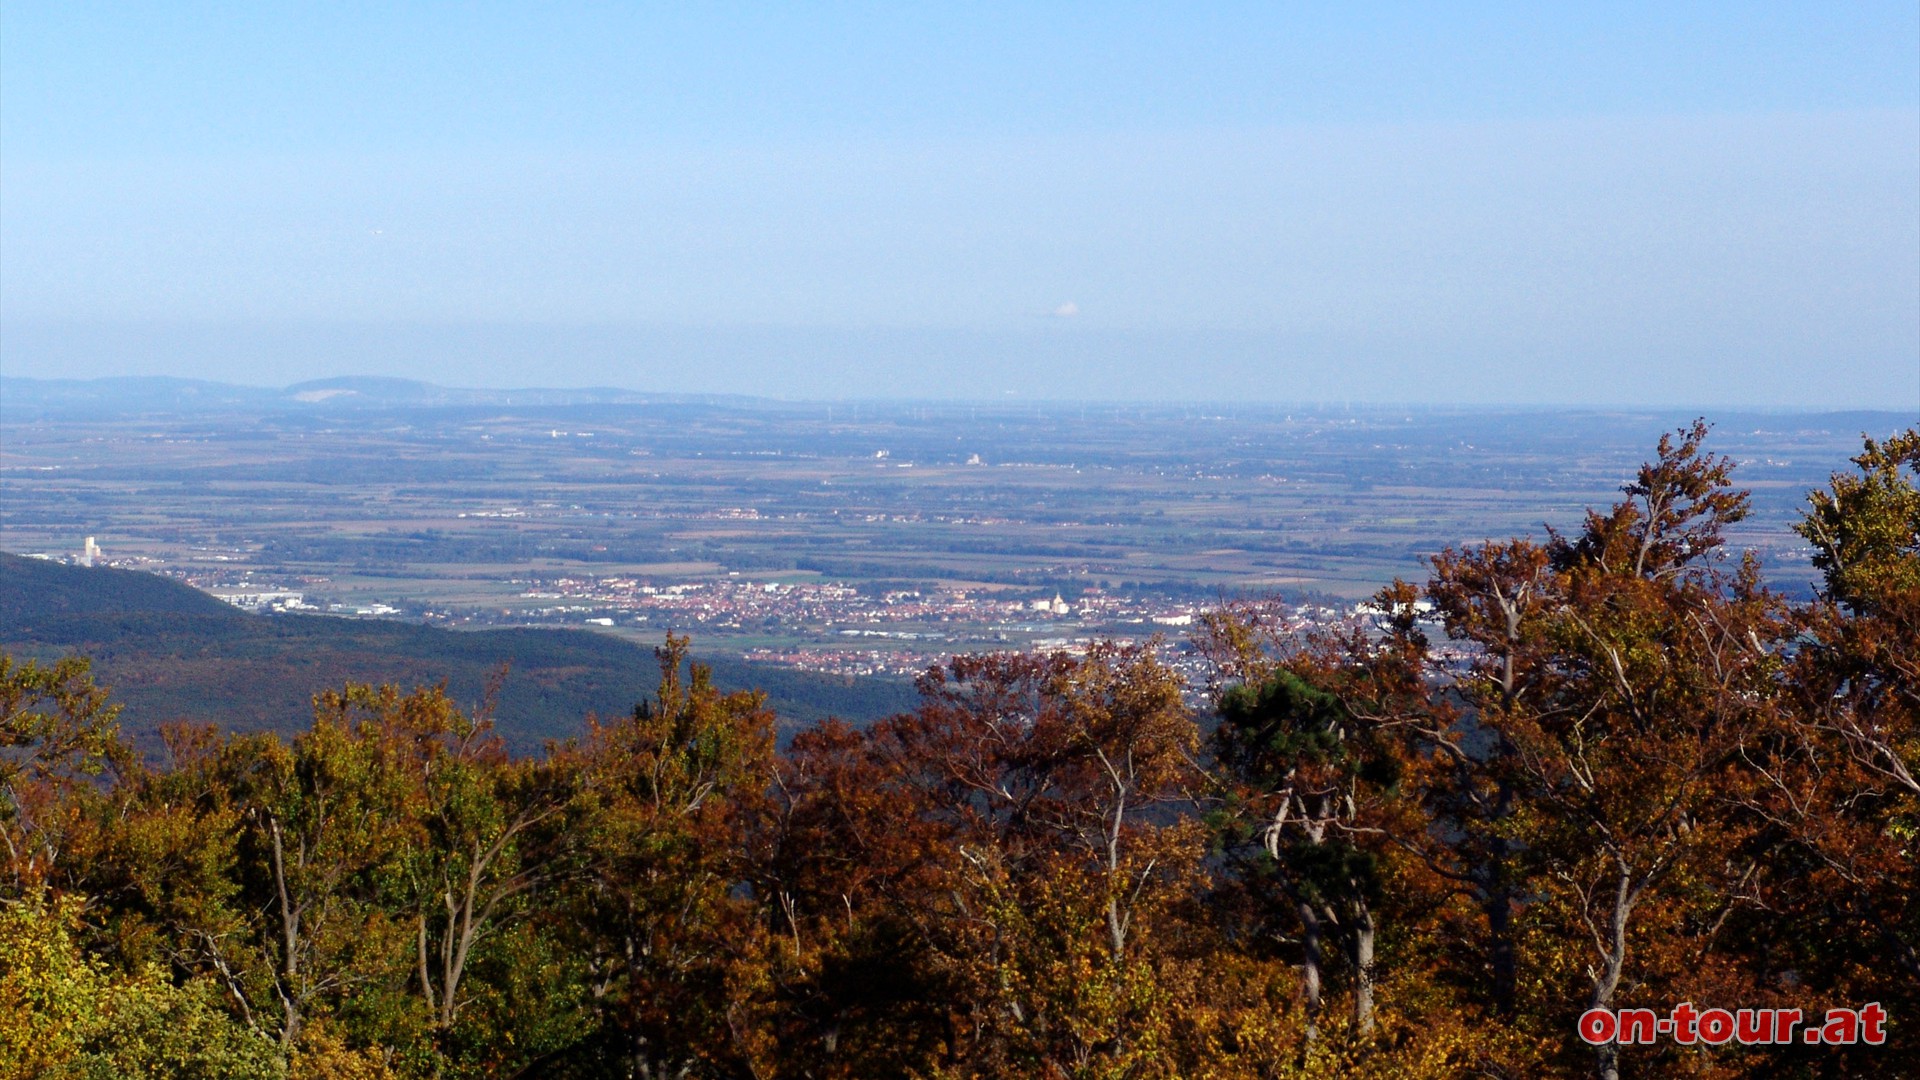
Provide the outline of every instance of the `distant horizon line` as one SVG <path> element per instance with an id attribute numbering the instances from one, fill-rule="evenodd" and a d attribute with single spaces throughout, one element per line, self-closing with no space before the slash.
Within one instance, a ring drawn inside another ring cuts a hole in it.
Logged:
<path id="1" fill-rule="evenodd" d="M 702 392 L 657 390 L 605 384 L 581 385 L 457 385 L 399 376 L 367 374 L 337 374 L 283 384 L 245 383 L 175 374 L 131 374 L 70 378 L 0 373 L 0 383 L 76 388 L 117 384 L 169 384 L 287 395 L 313 390 L 334 390 L 360 397 L 361 389 L 341 384 L 359 384 L 367 389 L 382 386 L 476 395 L 550 394 L 559 395 L 627 395 L 681 403 L 762 403 L 786 406 L 870 405 L 957 408 L 1053 406 L 1079 408 L 1220 408 L 1268 413 L 1293 409 L 1316 412 L 1389 411 L 1540 413 L 1598 412 L 1613 413 L 1691 413 L 1711 420 L 1714 414 L 1811 416 L 1856 414 L 1918 417 L 1910 410 L 1880 406 L 1713 404 L 1658 404 L 1623 402 L 1480 402 L 1389 400 L 1362 398 L 1273 399 L 1028 397 L 1009 390 L 1001 396 L 973 398 L 892 396 L 799 397 L 719 391 Z M 367 396 L 366 403 L 421 406 L 481 403 L 381 401 Z M 647 402 L 582 402 L 548 403 L 548 405 L 643 404 Z M 288 404 L 321 405 L 339 395 Z"/>

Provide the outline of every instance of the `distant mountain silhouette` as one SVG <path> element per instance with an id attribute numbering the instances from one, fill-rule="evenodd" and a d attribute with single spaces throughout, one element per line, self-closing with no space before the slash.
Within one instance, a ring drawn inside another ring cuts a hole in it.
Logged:
<path id="1" fill-rule="evenodd" d="M 456 702 L 473 707 L 503 662 L 510 667 L 495 704 L 497 729 L 520 752 L 578 733 L 587 714 L 622 715 L 654 691 L 659 671 L 650 650 L 618 638 L 580 630 L 522 629 L 465 632 L 397 622 L 300 615 L 250 615 L 176 581 L 148 573 L 104 568 L 91 569 L 0 553 L 0 650 L 45 661 L 76 653 L 94 658 L 96 679 L 112 688 L 126 733 L 150 750 L 159 725 L 174 720 L 208 721 L 225 730 L 297 732 L 310 725 L 312 694 L 347 681 L 398 684 L 406 688 L 445 681 Z M 858 724 L 913 707 L 917 697 L 905 680 L 859 679 L 757 666 L 729 658 L 706 658 L 722 689 L 763 689 L 787 732 L 835 714 Z"/>
<path id="2" fill-rule="evenodd" d="M 371 376 L 346 376 L 307 381 L 283 388 L 258 387 L 158 376 L 77 380 L 0 377 L 0 408 L 12 421 L 39 415 L 127 415 L 193 413 L 348 411 L 466 406 L 529 407 L 623 404 L 754 404 L 758 399 L 743 396 L 660 394 L 606 387 L 493 389 L 445 387 L 409 379 Z"/>

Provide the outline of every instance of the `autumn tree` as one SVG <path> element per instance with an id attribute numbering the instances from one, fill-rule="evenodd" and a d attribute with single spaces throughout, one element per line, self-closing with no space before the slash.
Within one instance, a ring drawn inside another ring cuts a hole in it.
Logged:
<path id="1" fill-rule="evenodd" d="M 964 990 L 954 1048 L 979 1067 L 1122 1069 L 1164 1071 L 1180 1058 L 1174 1027 L 1194 978 L 1173 921 L 1194 888 L 1202 842 L 1197 823 L 1171 810 L 1193 787 L 1192 757 L 1199 736 L 1173 675 L 1142 648 L 1098 645 L 1085 655 L 958 657 L 921 678 L 922 707 L 875 728 L 874 747 L 897 789 L 939 832 L 937 873 L 949 898 L 932 947 Z"/>
<path id="2" fill-rule="evenodd" d="M 405 817 L 411 840 L 398 855 L 397 870 L 415 933 L 415 977 L 438 1035 L 446 1038 L 475 994 L 463 985 L 480 947 L 524 915 L 529 900 L 575 871 L 574 845 L 563 825 L 579 784 L 572 761 L 563 755 L 516 761 L 508 756 L 487 715 L 469 716 L 454 706 L 441 688 L 424 688 L 404 697 L 393 687 L 350 686 L 344 693 L 323 698 L 326 709 L 360 711 L 372 720 L 364 730 L 381 741 L 381 751 L 405 782 Z M 489 1014 L 490 1039 L 511 1026 L 510 1017 Z"/>
<path id="3" fill-rule="evenodd" d="M 574 868 L 572 841 L 560 824 L 576 790 L 567 758 L 509 759 L 485 720 L 459 711 L 439 687 L 413 690 L 350 684 L 316 697 L 313 727 L 287 744 L 272 735 L 221 736 L 206 728 L 175 725 L 164 732 L 162 761 L 130 771 L 108 798 L 113 826 L 94 852 L 83 885 L 103 903 L 101 938 L 122 965 L 158 964 L 218 986 L 243 1024 L 269 1033 L 290 1059 L 352 1060 L 364 1052 L 442 1075 L 521 1064 L 577 1037 L 584 1009 L 567 963 L 529 964 L 553 935 L 528 932 L 532 902 Z M 472 972 L 484 965 L 492 978 L 475 985 Z"/>
<path id="4" fill-rule="evenodd" d="M 1520 969 L 1518 914 L 1533 894 L 1525 840 L 1515 819 L 1528 781 L 1514 743 L 1503 730 L 1502 717 L 1536 709 L 1558 692 L 1562 681 L 1548 629 L 1564 602 L 1564 576 L 1553 571 L 1548 549 L 1538 543 L 1517 539 L 1457 551 L 1450 549 L 1435 557 L 1425 592 L 1449 640 L 1465 648 L 1458 664 L 1433 663 L 1433 676 L 1448 688 L 1444 698 L 1461 717 L 1431 739 L 1414 782 L 1427 813 L 1444 825 L 1422 846 L 1425 860 L 1440 877 L 1454 884 L 1478 918 L 1479 926 L 1458 935 L 1476 961 L 1460 971 L 1467 998 L 1508 1024 L 1518 1012 Z"/>
<path id="5" fill-rule="evenodd" d="M 708 668 L 687 660 L 687 638 L 671 636 L 657 652 L 661 675 L 657 695 L 615 722 L 589 721 L 586 738 L 568 753 L 581 773 L 582 791 L 570 813 L 584 863 L 583 878 L 570 892 L 574 937 L 587 952 L 591 993 L 600 1011 L 603 1034 L 597 1049 L 582 1048 L 630 1074 L 660 1076 L 705 1071 L 726 1075 L 750 1074 L 771 1049 L 754 1010 L 765 950 L 752 899 L 739 892 L 746 876 L 745 823 L 766 796 L 772 773 L 773 718 L 759 693 L 723 693 L 713 686 Z"/>
<path id="6" fill-rule="evenodd" d="M 1731 487 L 1731 461 L 1705 453 L 1706 424 L 1661 438 L 1656 459 L 1641 468 L 1611 512 L 1589 512 L 1583 530 L 1548 545 L 1559 601 L 1545 616 L 1540 691 L 1477 717 L 1503 739 L 1522 787 L 1515 821 L 1561 943 L 1585 940 L 1587 948 L 1562 956 L 1562 978 L 1578 974 L 1589 990 L 1578 1008 L 1543 1012 L 1566 1026 L 1581 1008 L 1618 1007 L 1622 988 L 1661 980 L 1676 990 L 1704 956 L 1727 905 L 1744 901 L 1739 885 L 1758 856 L 1744 848 L 1746 822 L 1725 810 L 1749 776 L 1739 766 L 1740 749 L 1765 728 L 1779 662 L 1769 644 L 1778 638 L 1778 602 L 1762 588 L 1751 557 L 1729 572 L 1715 560 L 1727 527 L 1746 516 L 1747 496 Z M 1619 1076 L 1619 1048 L 1610 1044 L 1596 1048 L 1595 1072 L 1604 1080 Z"/>
<path id="7" fill-rule="evenodd" d="M 94 683 L 86 658 L 69 657 L 47 666 L 0 653 L 0 843 L 4 843 L 0 868 L 0 895 L 25 896 L 45 883 L 56 870 L 88 782 L 115 766 L 128 766 L 132 756 L 118 737 L 117 706 L 107 705 L 107 691 Z"/>
<path id="8" fill-rule="evenodd" d="M 84 951 L 80 929 L 82 901 L 72 896 L 56 899 L 40 896 L 0 902 L 0 1080 L 89 1080 L 96 1077 L 190 1076 L 207 1080 L 273 1080 L 287 1076 L 285 1059 L 273 1041 L 235 1021 L 222 1006 L 218 988 L 203 979 L 176 986 L 163 969 L 148 967 L 132 973 L 116 971 Z"/>
<path id="9" fill-rule="evenodd" d="M 891 766 L 877 754 L 868 732 L 831 720 L 797 733 L 778 761 L 769 797 L 752 831 L 752 883 L 774 952 L 771 968 L 782 1064 L 798 1075 L 847 1078 L 936 1073 L 948 1056 L 961 981 L 934 947 L 948 903 L 941 852 L 946 833 L 899 784 Z"/>
<path id="10" fill-rule="evenodd" d="M 813 955 L 793 987 L 808 1016 L 808 1059 L 829 1075 L 898 1074 L 961 1075 L 1168 1075 L 1225 1057 L 1220 1017 L 1209 1014 L 1202 962 L 1211 939 L 1195 920 L 1204 835 L 1185 808 L 1196 779 L 1197 728 L 1182 700 L 1179 681 L 1144 648 L 1096 645 L 1083 657 L 1000 654 L 956 657 L 921 676 L 921 707 L 860 732 L 834 725 L 799 736 L 779 782 L 768 891 L 781 899 L 780 926 L 792 934 L 795 955 Z M 850 984 L 850 972 L 890 972 L 873 990 Z M 912 1059 L 886 1062 L 888 1046 L 912 1048 Z"/>
<path id="11" fill-rule="evenodd" d="M 1821 596 L 1797 612 L 1786 684 L 1789 715 L 1773 737 L 1748 747 L 1745 756 L 1759 783 L 1747 796 L 1752 815 L 1772 842 L 1758 887 L 1768 902 L 1763 924 L 1747 930 L 1766 945 L 1753 964 L 1788 997 L 1809 1007 L 1876 1000 L 1898 1016 L 1920 1009 L 1920 789 L 1920 537 L 1920 432 L 1911 430 L 1880 443 L 1868 438 L 1852 473 L 1835 474 L 1828 489 L 1812 493 L 1799 532 L 1813 544 Z M 1920 1067 L 1920 1044 L 1898 1025 L 1887 1048 L 1827 1050 L 1819 1059 L 1840 1072 Z"/>

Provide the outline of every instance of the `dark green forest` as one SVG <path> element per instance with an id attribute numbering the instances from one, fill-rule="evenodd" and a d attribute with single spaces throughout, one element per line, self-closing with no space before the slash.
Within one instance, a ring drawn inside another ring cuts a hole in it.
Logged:
<path id="1" fill-rule="evenodd" d="M 658 670 L 649 650 L 618 638 L 581 630 L 539 629 L 455 631 L 409 623 L 296 614 L 267 616 L 248 614 L 191 587 L 156 575 L 106 568 L 88 569 L 0 553 L 0 650 L 46 662 L 74 654 L 90 657 L 96 681 L 113 688 L 124 731 L 142 750 L 158 750 L 160 725 L 186 719 L 240 732 L 276 731 L 290 736 L 306 726 L 314 689 L 353 681 L 408 686 L 444 684 L 450 697 L 471 709 L 491 692 L 496 732 L 516 754 L 539 751 L 547 740 L 577 733 L 586 714 L 621 715 L 652 691 Z M 749 665 L 735 657 L 700 657 L 722 690 L 758 689 L 782 721 L 783 735 L 831 716 L 863 723 L 913 707 L 916 695 L 906 680 L 846 677 Z"/>
<path id="2" fill-rule="evenodd" d="M 1419 580 L 1381 588 L 1364 623 L 1300 635 L 1284 632 L 1269 601 L 1224 604 L 1193 635 L 1214 675 L 1190 688 L 1143 647 L 952 657 L 869 724 L 839 721 L 825 682 L 750 690 L 670 637 L 639 687 L 631 648 L 588 636 L 461 635 L 388 624 L 247 617 L 152 578 L 113 577 L 109 597 L 61 568 L 0 559 L 7 655 L 0 676 L 0 1077 L 388 1078 L 1159 1077 L 1835 1077 L 1920 1075 L 1920 429 L 1874 442 L 1809 500 L 1799 525 L 1823 584 L 1810 601 L 1772 591 L 1757 561 L 1725 543 L 1750 501 L 1699 423 L 1662 439 L 1650 460 L 1575 529 L 1442 551 Z M 1816 1030 L 1832 1009 L 1878 1006 L 1888 1020 L 1839 1045 L 1708 1039 L 1586 1043 L 1575 1026 L 1589 1010 L 1668 1009 L 1798 1008 Z M 194 695 L 219 683 L 256 703 L 248 715 L 195 715 Z M 144 744 L 121 725 L 119 702 L 172 718 Z M 496 695 L 483 690 L 503 654 L 520 658 Z"/>

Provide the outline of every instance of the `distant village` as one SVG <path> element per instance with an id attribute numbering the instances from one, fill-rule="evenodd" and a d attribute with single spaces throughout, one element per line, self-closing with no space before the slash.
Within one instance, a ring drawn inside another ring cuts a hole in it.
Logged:
<path id="1" fill-rule="evenodd" d="M 248 612 L 415 619 L 449 627 L 573 626 L 591 629 L 690 633 L 710 641 L 732 639 L 746 660 L 845 676 L 913 676 L 949 654 L 987 649 L 1082 653 L 1095 641 L 1155 642 L 1163 660 L 1195 679 L 1205 668 L 1186 639 L 1197 618 L 1216 603 L 1086 586 L 1070 600 L 1060 592 L 1032 594 L 1009 587 L 864 589 L 846 582 L 765 580 L 734 572 L 714 579 L 661 581 L 626 575 L 567 574 L 509 579 L 527 605 L 462 609 L 425 606 L 395 596 L 384 602 L 334 602 L 294 584 L 266 581 L 245 570 L 174 569 L 145 558 L 110 559 L 92 536 L 77 551 L 39 554 L 33 556 L 83 566 L 112 565 L 163 572 Z M 1288 631 L 1333 625 L 1370 614 L 1365 605 L 1303 603 L 1287 605 L 1280 614 Z M 806 643 L 768 643 L 767 638 L 808 637 Z"/>
<path id="2" fill-rule="evenodd" d="M 1206 605 L 1086 589 L 1071 603 L 1060 595 L 1010 599 L 1004 590 L 945 588 L 887 590 L 877 593 L 836 582 L 767 582 L 732 576 L 720 580 L 655 584 L 635 578 L 572 576 L 531 583 L 523 597 L 556 602 L 529 612 L 554 621 L 577 619 L 589 625 L 647 627 L 722 636 L 764 635 L 795 627 L 814 627 L 846 640 L 846 644 L 746 648 L 746 659 L 845 675 L 906 675 L 923 671 L 932 658 L 984 644 L 1007 648 L 1078 651 L 1097 638 L 1146 639 L 1157 633 L 1180 639 Z"/>

